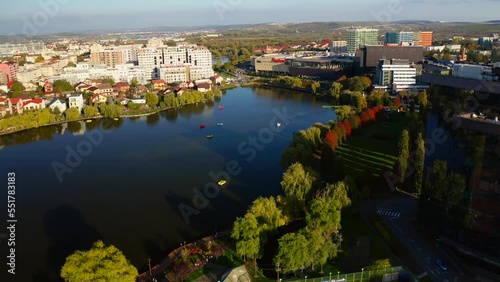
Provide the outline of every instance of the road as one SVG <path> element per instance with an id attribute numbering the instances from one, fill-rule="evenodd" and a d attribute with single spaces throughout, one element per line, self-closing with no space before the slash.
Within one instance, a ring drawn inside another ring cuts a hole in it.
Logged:
<path id="1" fill-rule="evenodd" d="M 433 281 L 437 282 L 454 281 L 452 282 L 473 281 L 469 277 L 465 277 L 462 272 L 454 267 L 446 253 L 439 245 L 432 244 L 418 234 L 411 223 L 417 218 L 418 200 L 410 196 L 402 194 L 393 198 L 376 201 L 365 201 L 362 209 L 366 212 L 377 213 L 385 221 L 392 232 L 406 247 L 417 263 L 421 266 L 424 271 Z M 436 259 L 443 259 L 446 263 L 448 267 L 447 271 L 441 270 L 436 263 Z M 425 276 L 425 273 L 415 273 L 416 277 L 420 275 Z"/>

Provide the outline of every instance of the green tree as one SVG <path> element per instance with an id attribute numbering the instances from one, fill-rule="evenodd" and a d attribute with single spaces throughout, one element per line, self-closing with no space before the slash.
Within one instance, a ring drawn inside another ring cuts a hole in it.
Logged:
<path id="1" fill-rule="evenodd" d="M 409 144 L 409 134 L 408 130 L 403 130 L 400 139 L 398 146 L 399 147 L 398 160 L 399 166 L 398 170 L 401 182 L 404 182 L 405 178 L 405 174 L 408 167 L 408 160 L 410 151 Z"/>
<path id="2" fill-rule="evenodd" d="M 311 85 L 312 93 L 315 94 L 316 94 L 318 89 L 320 89 L 321 85 L 320 82 L 316 81 L 314 81 Z"/>
<path id="3" fill-rule="evenodd" d="M 250 259 L 254 260 L 255 267 L 256 269 L 256 260 L 261 257 L 263 253 L 261 241 L 261 229 L 259 225 L 256 217 L 251 213 L 247 212 L 244 217 L 238 217 L 234 223 L 232 232 L 231 237 L 236 240 L 236 250 L 237 254 L 241 256 L 245 259 Z"/>
<path id="4" fill-rule="evenodd" d="M 424 141 L 421 133 L 419 133 L 418 136 L 416 150 L 414 160 L 414 166 L 415 170 L 414 177 L 414 183 L 415 191 L 417 195 L 420 195 L 422 190 L 423 180 L 424 165 L 425 157 L 425 143 Z"/>
<path id="5" fill-rule="evenodd" d="M 39 55 L 39 56 L 35 58 L 35 63 L 43 62 L 45 60 L 43 56 Z"/>
<path id="6" fill-rule="evenodd" d="M 419 93 L 417 97 L 417 101 L 420 106 L 421 106 L 421 110 L 426 109 L 428 104 L 427 91 L 425 89 Z"/>
<path id="7" fill-rule="evenodd" d="M 137 78 L 135 77 L 133 77 L 130 84 L 130 87 L 133 88 L 137 87 L 139 84 L 140 86 L 140 84 Z"/>
<path id="8" fill-rule="evenodd" d="M 390 269 L 392 266 L 390 261 L 391 260 L 387 258 L 385 259 L 379 259 L 374 261 L 368 266 L 365 269 L 369 271 L 375 271 L 383 269 Z"/>
<path id="9" fill-rule="evenodd" d="M 116 84 L 114 78 L 110 76 L 106 76 L 108 77 L 103 78 L 102 83 L 108 83 L 112 85 L 115 85 Z"/>
<path id="10" fill-rule="evenodd" d="M 298 163 L 293 163 L 287 170 L 283 175 L 281 183 L 280 183 L 283 190 L 285 196 L 294 198 L 299 201 L 304 202 L 313 185 L 313 183 L 316 179 L 316 177 L 305 170 L 302 164 Z"/>
<path id="11" fill-rule="evenodd" d="M 67 65 L 67 67 L 76 67 L 76 64 L 70 61 L 69 61 Z"/>
<path id="12" fill-rule="evenodd" d="M 67 282 L 115 281 L 131 282 L 135 282 L 138 271 L 126 258 L 121 251 L 114 246 L 113 245 L 107 246 L 101 241 L 95 242 L 90 250 L 83 251 L 79 250 L 66 258 L 66 261 L 61 270 L 61 277 Z"/>
<path id="13" fill-rule="evenodd" d="M 11 86 L 10 90 L 13 94 L 14 97 L 16 97 L 20 95 L 25 89 L 25 88 L 21 82 L 15 81 Z"/>
<path id="14" fill-rule="evenodd" d="M 429 176 L 428 188 L 431 195 L 434 199 L 441 200 L 446 196 L 449 185 L 448 173 L 447 162 L 440 160 L 435 160 Z"/>
<path id="15" fill-rule="evenodd" d="M 361 92 L 363 91 L 370 86 L 367 81 L 363 76 L 355 76 L 346 80 L 347 88 L 348 88 L 352 91 L 357 92 Z"/>
<path id="16" fill-rule="evenodd" d="M 127 103 L 127 107 L 132 110 L 136 110 L 140 109 L 141 105 L 133 102 L 131 101 L 130 101 Z"/>
<path id="17" fill-rule="evenodd" d="M 159 101 L 158 95 L 153 93 L 146 93 L 145 97 L 147 105 L 153 107 L 157 105 L 158 105 Z"/>
<path id="18" fill-rule="evenodd" d="M 116 118 L 120 117 L 123 113 L 123 107 L 119 105 L 114 104 L 110 104 L 108 105 L 104 103 L 101 103 L 99 106 L 99 110 L 104 117 L 109 118 Z"/>
<path id="19" fill-rule="evenodd" d="M 74 91 L 75 89 L 68 80 L 64 79 L 60 80 L 58 80 L 54 81 L 54 92 L 58 93 L 61 92 L 70 91 Z"/>
<path id="20" fill-rule="evenodd" d="M 87 117 L 91 117 L 99 115 L 99 111 L 96 107 L 90 106 L 86 106 L 84 109 L 84 116 Z"/>
<path id="21" fill-rule="evenodd" d="M 347 119 L 352 115 L 353 115 L 353 111 L 351 107 L 349 106 L 340 106 L 342 107 L 337 107 L 335 110 L 338 122 L 341 122 Z"/>
<path id="22" fill-rule="evenodd" d="M 256 218 L 262 230 L 271 231 L 277 230 L 279 226 L 283 225 L 282 218 L 282 214 L 273 196 L 267 198 L 261 197 L 257 198 L 252 204 L 249 210 Z"/>
<path id="23" fill-rule="evenodd" d="M 338 100 L 340 96 L 340 94 L 342 90 L 342 84 L 337 82 L 334 82 L 331 87 L 330 90 L 330 95 L 336 99 Z"/>
<path id="24" fill-rule="evenodd" d="M 222 62 L 220 58 L 218 58 L 216 62 L 215 69 L 217 70 L 221 69 L 222 66 Z"/>
<path id="25" fill-rule="evenodd" d="M 465 181 L 464 177 L 460 174 L 454 172 L 450 172 L 448 177 L 449 181 L 449 185 L 448 190 L 446 193 L 446 199 L 445 203 L 446 209 L 446 213 L 448 213 L 449 209 L 454 205 L 458 204 L 462 198 L 464 190 L 465 190 Z"/>
<path id="26" fill-rule="evenodd" d="M 73 121 L 79 118 L 80 114 L 78 108 L 69 108 L 71 109 L 67 109 L 65 112 L 66 119 L 70 121 Z"/>
<path id="27" fill-rule="evenodd" d="M 308 250 L 308 242 L 306 238 L 303 234 L 299 233 L 289 233 L 282 236 L 278 241 L 278 252 L 274 259 L 274 264 L 278 267 L 282 268 L 284 273 L 294 272 L 299 270 L 299 269 L 303 270 L 310 261 L 310 254 Z"/>

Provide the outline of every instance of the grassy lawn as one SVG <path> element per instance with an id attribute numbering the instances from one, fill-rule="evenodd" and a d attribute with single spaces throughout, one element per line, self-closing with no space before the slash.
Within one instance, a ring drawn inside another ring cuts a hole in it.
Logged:
<path id="1" fill-rule="evenodd" d="M 242 265 L 243 263 L 242 259 L 238 256 L 234 249 L 230 248 L 225 251 L 223 256 L 219 257 L 214 263 L 216 263 L 226 267 L 231 268 L 237 267 Z"/>
<path id="2" fill-rule="evenodd" d="M 360 129 L 354 130 L 352 135 L 346 142 L 337 148 L 337 153 L 344 158 L 345 173 L 352 176 L 362 182 L 361 186 L 371 186 L 373 191 L 380 191 L 379 186 L 384 185 L 383 178 L 383 173 L 388 170 L 392 170 L 397 160 L 399 139 L 402 131 L 409 125 L 409 117 L 400 113 L 394 113 L 390 114 L 390 120 L 385 120 L 384 113 L 380 113 L 379 119 L 375 123 L 364 125 Z M 371 197 L 367 191 L 365 197 Z"/>

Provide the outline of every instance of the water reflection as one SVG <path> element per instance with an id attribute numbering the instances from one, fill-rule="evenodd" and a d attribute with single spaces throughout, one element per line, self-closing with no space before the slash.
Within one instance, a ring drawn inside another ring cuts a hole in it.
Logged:
<path id="1" fill-rule="evenodd" d="M 155 125 L 159 122 L 160 118 L 160 117 L 159 113 L 153 113 L 155 114 L 148 115 L 147 118 L 147 124 L 151 126 L 154 125 Z"/>

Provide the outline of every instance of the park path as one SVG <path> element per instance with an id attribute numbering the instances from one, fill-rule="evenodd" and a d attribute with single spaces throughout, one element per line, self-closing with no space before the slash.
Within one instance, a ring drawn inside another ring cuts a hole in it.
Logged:
<path id="1" fill-rule="evenodd" d="M 138 275 L 135 282 L 151 282 L 151 277 L 155 277 L 163 273 L 163 271 L 171 266 L 175 261 L 175 260 L 181 256 L 181 252 L 183 248 L 191 249 L 196 247 L 200 247 L 206 245 L 214 236 L 210 235 L 199 240 L 193 243 L 188 244 L 178 248 L 169 253 L 169 255 L 165 258 L 158 264 L 151 268 L 151 276 L 149 270 L 145 272 Z M 218 232 L 218 236 L 221 237 L 229 236 L 232 230 L 227 230 L 219 233 Z"/>

